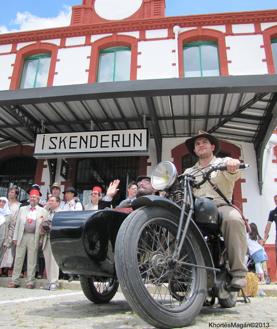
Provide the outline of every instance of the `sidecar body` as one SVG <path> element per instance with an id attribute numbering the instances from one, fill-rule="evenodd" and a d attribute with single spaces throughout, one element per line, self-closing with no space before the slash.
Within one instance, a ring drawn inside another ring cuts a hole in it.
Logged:
<path id="1" fill-rule="evenodd" d="M 114 250 L 116 237 L 120 226 L 131 210 L 118 211 L 107 208 L 103 210 L 93 211 L 60 212 L 56 213 L 53 219 L 51 232 L 50 235 L 52 250 L 59 267 L 64 273 L 85 275 L 86 276 L 97 276 L 112 277 L 115 275 L 114 256 Z"/>

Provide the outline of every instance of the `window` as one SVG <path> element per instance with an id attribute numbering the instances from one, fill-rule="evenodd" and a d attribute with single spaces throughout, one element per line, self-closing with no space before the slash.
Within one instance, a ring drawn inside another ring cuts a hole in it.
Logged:
<path id="1" fill-rule="evenodd" d="M 24 89 L 25 88 L 32 88 L 43 87 L 47 86 L 51 58 L 51 54 L 38 54 L 31 56 L 25 58 L 20 84 L 20 88 Z"/>
<path id="2" fill-rule="evenodd" d="M 98 185 L 104 188 L 116 177 L 120 180 L 120 185 L 121 187 L 113 201 L 114 204 L 118 204 L 120 199 L 121 200 L 125 199 L 126 195 L 126 191 L 124 187 L 127 186 L 130 181 L 135 180 L 138 175 L 139 171 L 139 166 L 140 162 L 138 157 L 131 156 L 133 157 L 116 157 L 110 158 L 106 157 L 102 158 L 95 158 L 83 159 L 79 160 L 77 167 L 76 173 L 76 180 L 75 185 L 79 195 L 81 199 L 85 197 L 83 194 L 86 190 L 90 192 L 93 186 Z"/>
<path id="3" fill-rule="evenodd" d="M 277 38 L 271 40 L 272 51 L 273 61 L 275 69 L 275 72 L 277 72 Z"/>
<path id="4" fill-rule="evenodd" d="M 130 80 L 131 55 L 130 48 L 126 47 L 114 47 L 108 48 L 100 51 L 98 71 L 98 82 L 124 81 Z"/>
<path id="5" fill-rule="evenodd" d="M 184 45 L 183 51 L 184 69 L 184 77 L 193 77 L 216 76 L 220 75 L 219 61 L 217 43 L 210 41 L 198 41 L 196 42 L 192 42 Z"/>

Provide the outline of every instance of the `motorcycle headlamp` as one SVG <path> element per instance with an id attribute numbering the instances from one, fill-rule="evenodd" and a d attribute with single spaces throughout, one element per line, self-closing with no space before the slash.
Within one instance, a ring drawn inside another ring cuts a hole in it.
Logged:
<path id="1" fill-rule="evenodd" d="M 154 169 L 151 176 L 151 183 L 154 189 L 157 190 L 164 190 L 168 189 L 172 186 L 175 181 L 177 177 L 177 172 L 176 168 L 172 162 L 168 161 L 163 161 L 158 164 Z"/>

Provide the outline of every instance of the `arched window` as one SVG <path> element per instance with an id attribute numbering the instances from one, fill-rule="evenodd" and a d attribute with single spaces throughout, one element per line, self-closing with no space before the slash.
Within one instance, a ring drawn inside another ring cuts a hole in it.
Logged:
<path id="1" fill-rule="evenodd" d="M 21 77 L 20 82 L 20 89 L 28 88 L 47 87 L 51 57 L 51 53 L 41 53 L 31 56 L 29 56 L 24 59 L 24 63 Z"/>
<path id="2" fill-rule="evenodd" d="M 131 62 L 131 51 L 129 47 L 110 47 L 112 48 L 101 49 L 99 56 L 99 61 L 97 81 L 102 82 L 123 81 L 130 80 Z"/>
<path id="3" fill-rule="evenodd" d="M 188 31 L 181 32 L 178 37 L 178 48 L 179 70 L 179 78 L 188 77 L 217 76 L 221 75 L 224 76 L 228 75 L 228 65 L 226 48 L 225 37 L 224 33 L 215 30 L 204 28 L 199 28 Z"/>
<path id="4" fill-rule="evenodd" d="M 183 49 L 183 54 L 184 76 L 187 77 L 193 77 L 216 76 L 220 76 L 220 71 L 219 60 L 217 43 L 213 41 L 194 41 L 196 42 L 185 43 Z"/>
<path id="5" fill-rule="evenodd" d="M 10 89 L 14 90 L 20 88 L 31 88 L 51 86 L 53 85 L 53 83 L 55 72 L 55 68 L 57 59 L 58 47 L 55 45 L 47 43 L 34 43 L 26 46 L 17 51 L 11 82 Z"/>
<path id="6" fill-rule="evenodd" d="M 136 80 L 137 76 L 137 62 L 138 52 L 137 39 L 134 37 L 122 35 L 112 35 L 114 36 L 105 37 L 97 40 L 92 44 L 88 83 L 103 82 L 111 81 Z"/>
<path id="7" fill-rule="evenodd" d="M 273 63 L 275 68 L 275 72 L 277 72 L 277 38 L 275 38 L 271 40 L 272 55 L 273 59 Z"/>
<path id="8" fill-rule="evenodd" d="M 276 74 L 277 72 L 277 26 L 273 26 L 273 27 L 268 28 L 263 31 L 264 44 L 264 48 L 266 57 L 265 59 L 268 69 L 268 73 L 271 74 Z"/>

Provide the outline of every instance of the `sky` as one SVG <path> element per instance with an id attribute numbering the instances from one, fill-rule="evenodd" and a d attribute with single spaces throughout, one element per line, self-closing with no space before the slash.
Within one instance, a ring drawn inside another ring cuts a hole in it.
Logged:
<path id="1" fill-rule="evenodd" d="M 78 5 L 83 2 L 79 0 L 8 0 L 10 1 L 1 0 L 0 23 L 0 33 L 6 33 L 15 31 L 28 30 L 61 26 L 65 26 L 69 24 L 70 20 L 70 9 L 72 5 Z M 199 14 L 212 13 L 219 13 L 237 11 L 249 11 L 254 10 L 277 9 L 277 0 L 195 0 L 191 1 L 185 0 L 166 0 L 166 16 L 173 16 Z"/>

